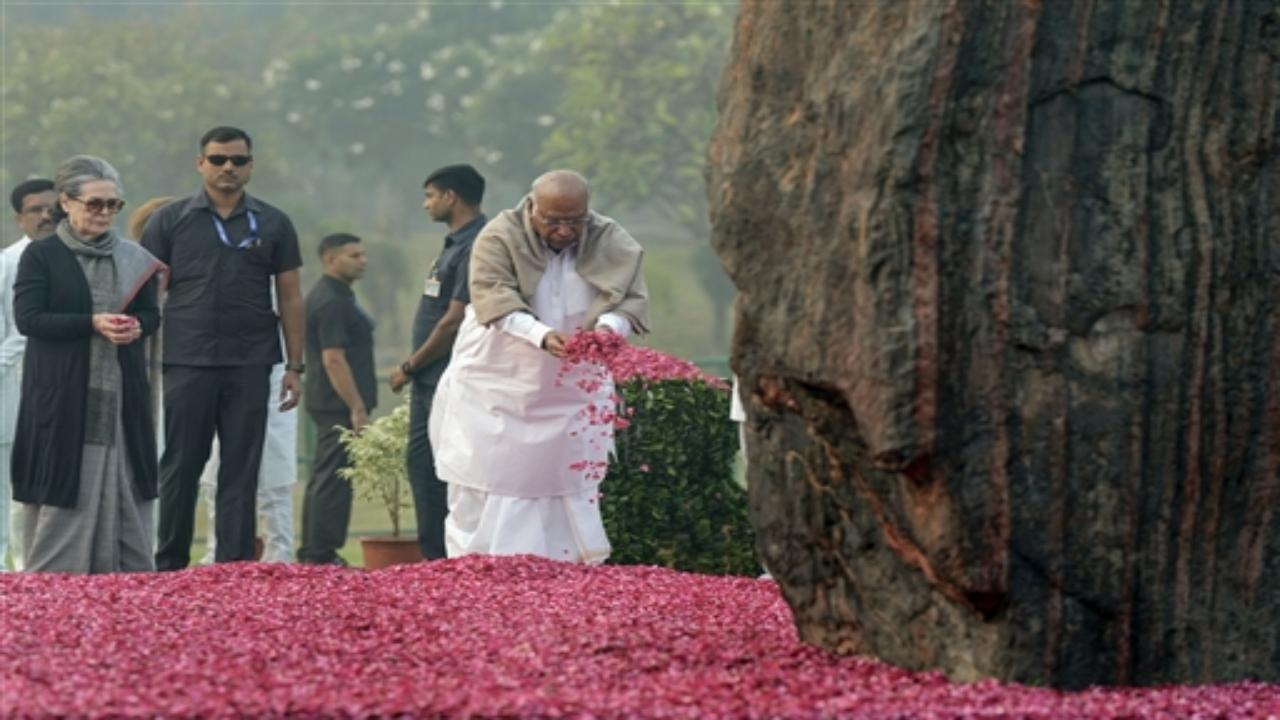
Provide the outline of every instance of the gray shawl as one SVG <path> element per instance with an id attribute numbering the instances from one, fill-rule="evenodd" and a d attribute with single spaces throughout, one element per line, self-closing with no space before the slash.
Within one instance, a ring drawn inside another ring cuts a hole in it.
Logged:
<path id="1" fill-rule="evenodd" d="M 93 241 L 80 238 L 64 218 L 57 228 L 57 236 L 75 256 L 83 271 L 92 296 L 94 314 L 123 312 L 152 275 L 160 274 L 163 280 L 165 266 L 141 246 L 122 241 L 113 229 Z M 90 373 L 87 397 L 85 444 L 108 446 L 114 444 L 120 409 L 119 394 L 122 382 L 116 347 L 96 332 L 90 338 Z"/>

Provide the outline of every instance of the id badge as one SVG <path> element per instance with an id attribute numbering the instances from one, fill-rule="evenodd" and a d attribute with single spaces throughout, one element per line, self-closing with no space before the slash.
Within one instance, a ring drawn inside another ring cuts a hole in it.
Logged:
<path id="1" fill-rule="evenodd" d="M 423 294 L 426 296 L 434 298 L 440 296 L 441 286 L 440 282 L 436 277 L 431 277 L 425 280 Z"/>

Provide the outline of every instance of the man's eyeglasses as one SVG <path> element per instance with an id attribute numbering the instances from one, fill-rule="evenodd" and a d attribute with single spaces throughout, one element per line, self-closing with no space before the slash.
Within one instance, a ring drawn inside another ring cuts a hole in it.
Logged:
<path id="1" fill-rule="evenodd" d="M 236 167 L 242 167 L 250 163 L 253 159 L 251 155 L 230 155 L 212 154 L 204 156 L 205 161 L 216 167 L 222 167 L 229 161 Z"/>
<path id="2" fill-rule="evenodd" d="M 572 218 L 549 218 L 537 213 L 539 221 L 550 228 L 559 227 L 579 227 L 587 222 L 589 215 L 585 214 Z"/>
<path id="3" fill-rule="evenodd" d="M 87 200 L 76 198 L 70 198 L 74 201 L 81 203 L 90 212 L 96 214 L 104 212 L 112 213 L 116 213 L 123 209 L 125 205 L 125 201 L 117 198 L 91 198 Z"/>

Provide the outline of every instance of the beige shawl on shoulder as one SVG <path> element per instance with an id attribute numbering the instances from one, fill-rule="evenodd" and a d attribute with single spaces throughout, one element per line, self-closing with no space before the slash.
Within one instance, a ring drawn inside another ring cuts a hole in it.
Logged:
<path id="1" fill-rule="evenodd" d="M 478 323 L 486 326 L 515 311 L 532 312 L 529 302 L 545 270 L 547 253 L 552 252 L 534 232 L 530 219 L 531 198 L 527 195 L 517 207 L 501 212 L 484 227 L 474 242 L 471 254 L 469 276 L 471 299 Z M 584 327 L 593 328 L 602 314 L 611 312 L 627 317 L 637 335 L 649 332 L 648 297 L 642 269 L 643 249 L 616 221 L 591 211 L 584 237 L 579 240 L 574 270 L 600 293 L 588 312 Z"/>

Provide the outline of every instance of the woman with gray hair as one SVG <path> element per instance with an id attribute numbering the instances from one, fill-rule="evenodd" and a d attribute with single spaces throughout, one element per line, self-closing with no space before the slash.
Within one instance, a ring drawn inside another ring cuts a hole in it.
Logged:
<path id="1" fill-rule="evenodd" d="M 22 257 L 16 277 L 14 306 L 17 328 L 28 337 L 12 464 L 14 500 L 24 503 L 26 570 L 89 573 L 153 570 L 151 506 L 157 495 L 158 475 L 155 433 L 142 339 L 156 331 L 160 322 L 157 299 L 167 269 L 140 245 L 123 241 L 111 225 L 124 204 L 118 173 L 103 159 L 80 154 L 62 163 L 55 176 L 57 228 L 55 234 L 32 242 Z"/>

